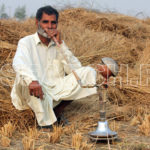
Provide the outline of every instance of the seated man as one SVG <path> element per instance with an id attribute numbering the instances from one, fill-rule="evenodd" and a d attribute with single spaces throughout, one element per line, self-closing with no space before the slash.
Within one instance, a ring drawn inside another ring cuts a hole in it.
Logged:
<path id="1" fill-rule="evenodd" d="M 46 6 L 38 9 L 36 16 L 37 33 L 27 36 L 19 40 L 17 50 L 15 56 L 13 60 L 13 67 L 16 73 L 16 77 L 14 85 L 11 94 L 12 102 L 16 109 L 23 110 L 27 109 L 30 107 L 34 112 L 39 126 L 49 126 L 56 122 L 58 113 L 60 113 L 67 103 L 66 101 L 79 99 L 97 93 L 96 88 L 81 88 L 72 72 L 73 69 L 80 78 L 83 84 L 95 84 L 96 80 L 96 71 L 90 67 L 82 67 L 79 61 L 72 53 L 61 39 L 60 33 L 57 29 L 59 13 L 55 9 L 50 6 Z M 59 46 L 55 44 L 56 40 L 58 40 Z M 60 103 L 62 105 L 57 105 Z"/>

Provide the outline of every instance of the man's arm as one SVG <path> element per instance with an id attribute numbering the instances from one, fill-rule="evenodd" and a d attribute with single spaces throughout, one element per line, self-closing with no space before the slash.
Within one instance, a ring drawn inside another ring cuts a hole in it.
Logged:
<path id="1" fill-rule="evenodd" d="M 62 60 L 62 62 L 64 66 L 64 71 L 68 74 L 69 74 L 73 71 L 71 70 L 75 70 L 83 66 L 81 64 L 77 57 L 75 57 L 71 51 L 69 49 L 63 41 L 62 44 L 60 46 L 59 50 L 61 54 Z M 67 60 L 68 61 L 65 60 L 66 58 Z"/>
<path id="2" fill-rule="evenodd" d="M 17 50 L 15 56 L 13 60 L 13 67 L 16 73 L 20 75 L 26 83 L 29 88 L 29 90 L 30 94 L 41 99 L 43 99 L 43 94 L 42 89 L 39 83 L 38 84 L 38 80 L 33 70 L 33 62 L 31 57 L 29 47 L 28 49 L 26 45 L 21 39 L 18 44 Z"/>
<path id="3" fill-rule="evenodd" d="M 56 44 L 58 48 L 60 53 L 61 53 L 61 57 L 60 60 L 61 58 L 63 65 L 64 63 L 64 71 L 68 74 L 72 72 L 72 70 L 73 70 L 77 69 L 81 67 L 81 65 L 80 61 L 76 58 L 65 44 L 64 41 L 61 40 L 61 33 L 57 30 L 46 30 L 46 31 L 50 38 L 51 37 L 53 39 Z M 67 62 L 66 60 L 67 58 Z"/>

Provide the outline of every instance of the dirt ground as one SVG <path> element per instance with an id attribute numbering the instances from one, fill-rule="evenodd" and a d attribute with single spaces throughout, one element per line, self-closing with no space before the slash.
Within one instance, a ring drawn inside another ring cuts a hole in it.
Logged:
<path id="1" fill-rule="evenodd" d="M 72 134 L 75 132 L 81 133 L 83 137 L 83 142 L 84 140 L 88 141 L 88 144 L 92 144 L 92 149 L 98 150 L 102 149 L 107 150 L 107 149 L 116 150 L 146 150 L 150 149 L 150 137 L 147 137 L 140 134 L 137 127 L 133 126 L 130 125 L 130 121 L 117 121 L 113 120 L 112 122 L 110 119 L 109 124 L 110 128 L 118 133 L 118 139 L 114 141 L 104 142 L 106 141 L 94 141 L 90 140 L 88 133 L 92 131 L 95 131 L 97 126 L 97 122 L 99 121 L 99 102 L 98 95 L 94 95 L 89 97 L 72 102 L 64 111 L 64 116 L 68 119 L 69 123 L 69 125 L 63 127 L 63 130 L 67 129 L 69 132 L 68 128 L 71 128 L 72 125 L 76 126 L 75 127 L 74 131 L 70 132 L 69 134 L 64 132 L 65 133 L 62 133 L 60 141 L 58 143 L 52 144 L 49 140 L 48 136 L 48 132 L 44 133 L 40 131 L 39 132 L 39 136 L 35 141 L 35 149 L 38 150 L 69 150 L 76 149 L 72 147 L 72 140 L 71 142 Z M 23 149 L 22 140 L 25 135 L 25 133 L 23 132 L 15 131 L 12 136 L 10 145 L 8 148 L 0 146 L 0 150 L 21 150 Z M 112 105 L 111 104 L 107 104 L 107 110 L 110 113 L 106 116 L 109 118 L 109 115 L 113 114 Z M 111 111 L 109 111 L 110 106 L 111 107 Z"/>

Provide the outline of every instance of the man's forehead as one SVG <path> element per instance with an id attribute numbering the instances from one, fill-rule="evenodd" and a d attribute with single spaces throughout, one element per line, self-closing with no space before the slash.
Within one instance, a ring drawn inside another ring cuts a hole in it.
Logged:
<path id="1" fill-rule="evenodd" d="M 43 12 L 41 20 L 46 20 L 44 19 L 49 20 L 56 20 L 56 16 L 57 15 L 53 14 L 50 15 Z"/>

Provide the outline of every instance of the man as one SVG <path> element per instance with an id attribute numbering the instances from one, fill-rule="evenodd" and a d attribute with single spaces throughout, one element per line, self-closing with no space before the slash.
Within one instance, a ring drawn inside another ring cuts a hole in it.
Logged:
<path id="1" fill-rule="evenodd" d="M 34 111 L 39 127 L 48 127 L 57 121 L 57 116 L 68 103 L 66 101 L 79 99 L 96 93 L 96 88 L 81 88 L 72 72 L 72 68 L 80 78 L 83 84 L 95 84 L 96 80 L 96 74 L 95 70 L 89 67 L 82 67 L 79 61 L 72 53 L 61 39 L 61 34 L 57 29 L 59 13 L 55 9 L 50 6 L 46 6 L 38 9 L 36 16 L 36 21 L 37 31 L 35 34 L 27 36 L 23 38 L 19 41 L 17 49 L 13 62 L 13 67 L 16 73 L 16 77 L 14 85 L 11 94 L 13 104 L 16 108 L 20 110 L 24 110 L 30 108 Z M 60 46 L 57 46 L 53 39 L 57 40 Z"/>

